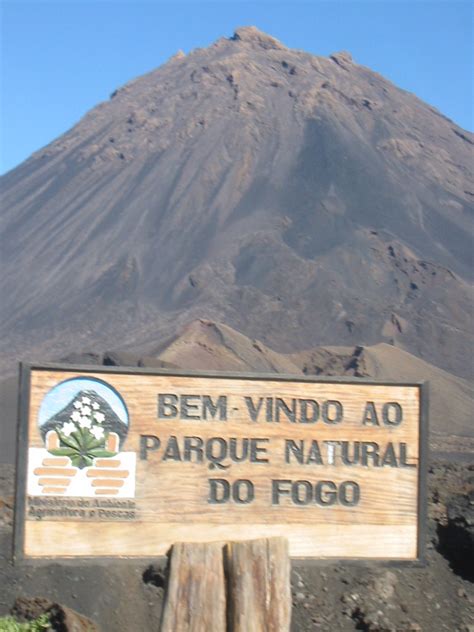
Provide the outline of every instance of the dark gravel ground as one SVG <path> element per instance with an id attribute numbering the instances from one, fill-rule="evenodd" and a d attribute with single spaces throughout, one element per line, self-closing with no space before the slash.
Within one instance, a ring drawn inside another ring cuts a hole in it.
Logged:
<path id="1" fill-rule="evenodd" d="M 293 618 L 292 632 L 314 631 L 423 632 L 474 632 L 474 465 L 467 462 L 432 461 L 429 471 L 428 543 L 426 565 L 418 567 L 381 567 L 326 563 L 312 567 L 295 567 L 292 572 Z M 10 562 L 12 537 L 13 501 L 13 467 L 0 465 L 0 616 L 10 612 L 17 598 L 43 597 L 46 604 L 53 602 L 75 610 L 96 622 L 104 632 L 157 630 L 162 604 L 165 569 L 153 564 L 153 560 L 131 565 L 77 565 L 72 567 L 59 564 L 14 566 Z M 15 610 L 17 614 L 28 614 L 29 602 L 23 599 Z"/>

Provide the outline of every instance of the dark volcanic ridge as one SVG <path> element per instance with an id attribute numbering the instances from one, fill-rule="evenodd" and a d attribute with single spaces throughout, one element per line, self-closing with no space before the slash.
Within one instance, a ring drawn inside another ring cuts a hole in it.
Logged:
<path id="1" fill-rule="evenodd" d="M 188 55 L 178 54 L 160 68 L 125 85 L 91 111 L 76 126 L 1 179 L 2 209 L 0 304 L 2 371 L 12 374 L 17 358 L 51 359 L 81 349 L 121 348 L 141 353 L 175 335 L 181 326 L 200 317 L 223 322 L 279 351 L 288 352 L 329 344 L 355 346 L 388 343 L 462 377 L 472 376 L 472 222 L 474 193 L 471 173 L 473 136 L 426 104 L 355 61 L 345 52 L 322 58 L 289 48 L 251 26 Z"/>
<path id="2" fill-rule="evenodd" d="M 474 387 L 469 381 L 455 376 L 393 346 L 383 343 L 365 347 L 319 347 L 291 354 L 278 353 L 256 339 L 251 339 L 225 325 L 202 319 L 189 324 L 179 334 L 162 345 L 150 346 L 147 354 L 143 355 L 122 351 L 75 353 L 61 359 L 61 363 L 79 366 L 88 364 L 110 366 L 196 370 L 273 373 L 294 375 L 339 376 L 385 380 L 397 382 L 429 382 L 429 438 L 431 450 L 436 454 L 470 461 L 474 460 Z M 0 383 L 0 408 L 3 414 L 0 462 L 12 462 L 15 452 L 17 410 L 17 378 L 9 378 Z M 50 422 L 54 426 L 58 418 L 61 423 L 69 419 L 72 409 L 70 404 Z M 123 439 L 122 429 L 111 426 L 114 416 L 110 413 L 110 423 L 106 420 L 104 428 L 118 432 Z M 109 406 L 101 402 L 101 410 L 107 411 Z"/>

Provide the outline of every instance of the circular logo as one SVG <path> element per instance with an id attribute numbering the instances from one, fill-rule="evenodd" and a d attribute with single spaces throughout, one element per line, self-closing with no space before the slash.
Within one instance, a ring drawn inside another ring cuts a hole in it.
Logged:
<path id="1" fill-rule="evenodd" d="M 92 465 L 95 458 L 107 458 L 115 456 L 123 446 L 129 429 L 129 414 L 123 398 L 115 389 L 105 382 L 96 378 L 78 377 L 66 380 L 53 387 L 45 396 L 41 404 L 38 419 L 39 429 L 47 451 L 56 456 L 66 456 L 70 458 L 71 464 L 81 469 Z"/>

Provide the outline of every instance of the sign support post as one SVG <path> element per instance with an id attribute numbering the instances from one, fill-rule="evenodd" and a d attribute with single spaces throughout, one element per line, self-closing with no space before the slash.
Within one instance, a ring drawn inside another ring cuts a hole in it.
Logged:
<path id="1" fill-rule="evenodd" d="M 226 588 L 225 584 L 222 543 L 175 543 L 170 551 L 169 572 L 163 607 L 160 632 L 221 632 L 226 630 Z"/>
<path id="2" fill-rule="evenodd" d="M 288 541 L 284 538 L 268 538 L 241 542 L 219 543 L 178 543 L 173 546 L 170 553 L 169 575 L 162 615 L 161 632 L 259 632 L 289 632 L 291 616 L 290 562 L 288 552 Z"/>

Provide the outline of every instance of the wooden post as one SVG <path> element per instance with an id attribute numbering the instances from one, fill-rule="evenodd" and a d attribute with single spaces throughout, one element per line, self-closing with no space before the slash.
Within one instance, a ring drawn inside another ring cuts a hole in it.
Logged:
<path id="1" fill-rule="evenodd" d="M 170 562 L 170 569 L 161 624 L 161 632 L 226 632 L 226 593 L 223 557 L 223 543 L 178 543 L 172 546 Z"/>
<path id="2" fill-rule="evenodd" d="M 228 578 L 228 629 L 232 632 L 288 632 L 290 628 L 291 611 L 290 564 L 287 539 L 281 537 L 229 543 L 226 548 L 226 559 Z"/>
<path id="3" fill-rule="evenodd" d="M 173 546 L 170 555 L 170 569 L 160 632 L 228 632 L 289 632 L 291 615 L 290 564 L 287 539 L 282 537 L 228 543 L 225 549 L 223 543 L 178 543 Z M 224 573 L 224 560 L 226 565 L 227 585 Z"/>

